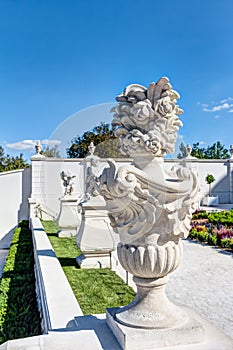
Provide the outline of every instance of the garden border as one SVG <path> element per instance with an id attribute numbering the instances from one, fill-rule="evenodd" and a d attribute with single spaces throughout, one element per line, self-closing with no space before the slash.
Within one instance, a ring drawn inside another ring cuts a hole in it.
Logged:
<path id="1" fill-rule="evenodd" d="M 75 327 L 75 317 L 84 315 L 76 299 L 59 262 L 56 256 L 52 246 L 42 225 L 39 218 L 34 217 L 30 219 L 30 226 L 32 233 L 34 251 L 35 267 L 36 290 L 38 305 L 42 320 L 42 330 L 44 334 L 46 334 L 53 330 Z M 56 287 L 57 284 L 59 288 Z"/>

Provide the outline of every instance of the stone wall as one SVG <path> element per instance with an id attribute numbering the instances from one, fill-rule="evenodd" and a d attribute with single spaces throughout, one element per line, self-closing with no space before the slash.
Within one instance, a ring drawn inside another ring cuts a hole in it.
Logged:
<path id="1" fill-rule="evenodd" d="M 14 229 L 18 224 L 19 220 L 28 219 L 28 198 L 31 192 L 31 168 L 27 168 L 22 170 L 18 170 L 0 173 L 0 239 L 4 236 L 12 233 Z"/>
<path id="2" fill-rule="evenodd" d="M 48 219 L 57 218 L 60 208 L 60 203 L 59 198 L 63 196 L 64 190 L 60 176 L 61 170 L 68 170 L 77 177 L 73 178 L 75 183 L 74 189 L 76 195 L 82 195 L 84 191 L 84 181 L 85 163 L 83 159 L 62 159 L 34 158 L 32 161 L 32 167 L 26 169 L 0 173 L 0 223 L 0 238 L 11 232 L 21 219 L 28 219 L 28 198 L 30 197 L 36 200 L 49 215 L 43 218 Z M 232 184 L 233 178 L 232 174 L 233 160 L 186 160 L 186 166 L 194 168 L 198 171 L 201 188 L 200 195 L 200 202 L 205 195 L 208 195 L 209 188 L 204 179 L 208 173 L 213 174 L 216 180 L 212 185 L 212 193 L 214 196 L 219 195 L 219 204 L 229 204 L 233 203 L 233 188 Z M 169 170 L 172 166 L 176 166 L 181 162 L 176 159 L 165 159 L 165 168 Z M 97 173 L 101 171 L 106 164 L 106 160 L 100 160 Z M 119 166 L 129 161 L 127 160 L 120 160 L 116 162 Z"/>
<path id="3" fill-rule="evenodd" d="M 47 219 L 58 216 L 60 208 L 60 203 L 59 198 L 63 196 L 64 190 L 60 176 L 60 172 L 63 170 L 69 170 L 72 174 L 77 176 L 74 179 L 74 195 L 81 196 L 84 192 L 85 162 L 83 159 L 44 159 L 32 160 L 32 198 L 36 199 L 42 206 L 44 210 L 48 215 L 44 214 L 44 218 Z M 219 196 L 219 204 L 228 204 L 233 203 L 232 184 L 232 174 L 233 160 L 203 160 L 197 159 L 193 160 L 187 159 L 184 163 L 185 166 L 194 168 L 198 172 L 201 189 L 200 190 L 200 204 L 204 196 L 208 195 L 209 191 L 209 187 L 205 181 L 206 174 L 213 174 L 216 180 L 211 187 L 213 196 Z M 165 169 L 168 170 L 175 166 L 179 166 L 182 162 L 177 159 L 165 159 Z M 107 165 L 107 159 L 100 159 L 99 163 L 95 171 L 96 174 L 101 173 L 102 169 Z M 116 161 L 118 166 L 119 166 L 130 161 L 124 159 Z"/>

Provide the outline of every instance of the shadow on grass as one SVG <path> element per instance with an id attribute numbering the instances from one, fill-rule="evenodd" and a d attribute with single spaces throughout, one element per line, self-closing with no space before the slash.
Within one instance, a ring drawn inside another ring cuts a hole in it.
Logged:
<path id="1" fill-rule="evenodd" d="M 19 228 L 15 231 L 9 253 L 2 277 L 0 293 L 1 294 L 0 311 L 1 315 L 0 334 L 0 343 L 7 341 L 7 340 L 32 336 L 41 334 L 40 318 L 37 306 L 35 288 L 34 268 L 33 247 L 31 233 L 28 227 L 28 222 L 24 221 L 19 224 Z"/>
<path id="2" fill-rule="evenodd" d="M 49 236 L 47 237 L 57 237 L 57 233 L 51 232 L 47 233 L 47 232 L 45 233 Z"/>
<path id="3" fill-rule="evenodd" d="M 78 264 L 77 263 L 75 258 L 60 258 L 58 259 L 62 267 L 69 266 L 69 267 L 73 266 L 77 268 L 79 268 Z"/>

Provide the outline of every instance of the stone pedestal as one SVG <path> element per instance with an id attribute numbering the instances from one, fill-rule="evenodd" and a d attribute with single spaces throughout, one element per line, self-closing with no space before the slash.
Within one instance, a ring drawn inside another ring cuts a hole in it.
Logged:
<path id="1" fill-rule="evenodd" d="M 129 327 L 123 324 L 116 319 L 118 313 L 121 312 L 121 308 L 112 308 L 106 310 L 106 314 L 107 324 L 117 339 L 122 349 L 133 350 L 229 350 L 233 349 L 233 340 L 192 310 L 184 307 L 180 307 L 181 311 L 188 316 L 183 323 L 173 327 L 165 329 L 155 328 L 157 329 L 147 329 L 135 327 Z"/>
<path id="2" fill-rule="evenodd" d="M 77 263 L 83 268 L 92 268 L 111 267 L 111 253 L 115 248 L 115 244 L 107 212 L 105 209 L 103 198 L 99 197 L 91 197 L 91 199 L 81 205 L 82 207 L 82 217 L 80 226 L 77 235 L 76 242 L 83 254 L 76 258 Z"/>
<path id="3" fill-rule="evenodd" d="M 67 196 L 60 198 L 60 212 L 57 221 L 57 223 L 59 227 L 58 236 L 61 237 L 69 237 L 76 236 L 78 227 L 79 227 L 80 223 L 79 215 L 78 210 L 78 198 L 72 197 L 67 195 Z"/>
<path id="4" fill-rule="evenodd" d="M 207 206 L 215 206 L 219 204 L 219 201 L 218 196 L 206 196 L 208 197 L 204 197 L 202 201 L 202 205 Z"/>

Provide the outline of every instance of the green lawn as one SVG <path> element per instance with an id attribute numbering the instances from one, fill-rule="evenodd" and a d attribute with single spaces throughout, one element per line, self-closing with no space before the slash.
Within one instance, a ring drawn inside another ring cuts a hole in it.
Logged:
<path id="1" fill-rule="evenodd" d="M 75 237 L 69 238 L 61 238 L 57 237 L 58 226 L 52 221 L 42 221 L 42 223 L 63 269 L 82 310 L 84 314 L 94 314 L 105 313 L 105 308 L 126 305 L 131 302 L 135 295 L 135 293 L 132 288 L 126 285 L 118 275 L 110 269 L 105 268 L 101 269 L 81 269 L 77 267 L 75 258 L 81 253 L 75 242 Z"/>

